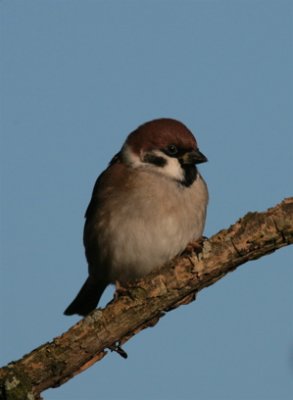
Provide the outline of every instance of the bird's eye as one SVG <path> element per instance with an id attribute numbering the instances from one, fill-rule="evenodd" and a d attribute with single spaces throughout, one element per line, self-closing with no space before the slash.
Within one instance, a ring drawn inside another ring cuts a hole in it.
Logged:
<path id="1" fill-rule="evenodd" d="M 178 152 L 178 150 L 176 146 L 172 144 L 168 146 L 167 145 L 166 151 L 169 155 L 173 156 L 177 154 Z"/>

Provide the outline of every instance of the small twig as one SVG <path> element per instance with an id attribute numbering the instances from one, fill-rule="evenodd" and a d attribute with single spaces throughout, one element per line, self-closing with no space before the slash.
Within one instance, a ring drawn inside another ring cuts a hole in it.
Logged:
<path id="1" fill-rule="evenodd" d="M 115 352 L 121 356 L 122 358 L 126 359 L 128 358 L 128 354 L 122 349 L 119 343 L 117 343 L 113 344 L 114 345 L 108 347 L 111 352 Z"/>

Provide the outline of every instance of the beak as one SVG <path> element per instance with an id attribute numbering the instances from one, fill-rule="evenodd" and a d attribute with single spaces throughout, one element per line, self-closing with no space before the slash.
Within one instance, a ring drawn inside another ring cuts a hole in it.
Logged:
<path id="1" fill-rule="evenodd" d="M 182 164 L 198 164 L 203 163 L 208 161 L 207 157 L 197 149 L 198 150 L 187 152 L 182 156 L 180 160 Z"/>

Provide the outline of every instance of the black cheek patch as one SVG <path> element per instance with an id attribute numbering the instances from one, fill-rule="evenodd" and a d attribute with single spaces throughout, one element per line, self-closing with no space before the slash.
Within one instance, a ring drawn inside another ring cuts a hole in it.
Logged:
<path id="1" fill-rule="evenodd" d="M 165 166 L 167 162 L 164 158 L 153 154 L 148 153 L 146 153 L 143 159 L 144 162 L 152 164 L 160 167 L 164 167 Z"/>

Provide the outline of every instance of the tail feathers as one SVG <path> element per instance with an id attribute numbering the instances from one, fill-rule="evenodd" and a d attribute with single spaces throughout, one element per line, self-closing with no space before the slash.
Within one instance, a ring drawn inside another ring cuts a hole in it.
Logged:
<path id="1" fill-rule="evenodd" d="M 95 309 L 108 283 L 103 282 L 105 281 L 97 282 L 93 282 L 89 277 L 80 290 L 76 297 L 64 312 L 65 315 L 69 315 L 78 314 L 82 316 L 85 316 Z"/>

